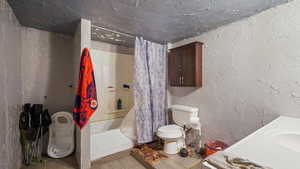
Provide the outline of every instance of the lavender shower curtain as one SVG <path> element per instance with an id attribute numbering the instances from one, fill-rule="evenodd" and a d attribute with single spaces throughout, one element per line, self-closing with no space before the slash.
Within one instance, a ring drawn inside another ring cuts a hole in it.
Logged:
<path id="1" fill-rule="evenodd" d="M 167 82 L 166 78 L 167 72 L 167 49 L 166 45 L 163 45 L 144 40 L 141 38 L 136 38 L 135 44 L 134 69 L 134 88 L 135 110 L 136 116 L 137 138 L 137 143 L 145 143 L 153 141 L 156 132 L 159 127 L 166 124 L 166 115 L 167 105 L 166 86 Z"/>

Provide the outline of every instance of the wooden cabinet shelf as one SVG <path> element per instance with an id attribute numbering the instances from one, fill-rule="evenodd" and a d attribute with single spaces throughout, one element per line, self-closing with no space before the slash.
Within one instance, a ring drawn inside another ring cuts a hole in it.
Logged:
<path id="1" fill-rule="evenodd" d="M 203 43 L 199 42 L 196 42 L 189 44 L 179 47 L 171 49 L 169 53 L 168 54 L 168 72 L 169 82 L 170 86 L 175 87 L 202 87 L 202 57 Z"/>

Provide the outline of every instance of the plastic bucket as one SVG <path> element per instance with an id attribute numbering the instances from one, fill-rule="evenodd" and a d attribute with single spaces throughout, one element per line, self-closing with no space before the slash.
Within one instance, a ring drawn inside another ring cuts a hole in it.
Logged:
<path id="1" fill-rule="evenodd" d="M 220 151 L 225 149 L 229 146 L 227 144 L 221 141 L 217 140 L 213 141 L 209 141 L 204 144 L 205 148 L 205 155 L 208 156 L 218 151 Z"/>

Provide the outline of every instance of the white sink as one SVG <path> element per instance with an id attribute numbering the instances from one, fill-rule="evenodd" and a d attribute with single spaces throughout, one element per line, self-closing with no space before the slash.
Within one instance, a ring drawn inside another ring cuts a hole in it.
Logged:
<path id="1" fill-rule="evenodd" d="M 300 169 L 300 162 L 299 158 L 300 154 L 300 118 L 294 118 L 281 116 L 276 119 L 243 139 L 226 149 L 225 152 L 233 154 L 240 157 L 248 159 L 257 163 L 264 166 L 267 166 L 274 169 Z"/>
<path id="2" fill-rule="evenodd" d="M 281 146 L 289 149 L 293 151 L 300 152 L 300 133 L 277 133 L 279 134 L 274 134 L 273 137 L 275 142 Z"/>

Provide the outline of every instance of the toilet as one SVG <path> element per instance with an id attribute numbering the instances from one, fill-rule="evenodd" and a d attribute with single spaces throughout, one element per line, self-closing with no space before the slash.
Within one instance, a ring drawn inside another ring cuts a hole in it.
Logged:
<path id="1" fill-rule="evenodd" d="M 181 105 L 173 105 L 171 107 L 173 120 L 175 124 L 168 125 L 160 127 L 157 132 L 157 136 L 164 140 L 164 152 L 168 154 L 175 154 L 179 152 L 181 148 L 185 147 L 185 133 L 183 127 L 185 126 L 189 127 L 200 126 L 200 124 L 198 116 L 198 108 Z"/>
<path id="2" fill-rule="evenodd" d="M 74 150 L 75 145 L 74 136 L 74 130 L 75 128 L 73 120 L 72 114 L 68 112 L 56 112 L 58 113 L 54 113 L 51 117 L 52 121 L 52 123 L 49 127 L 49 141 L 47 151 L 48 156 L 54 158 L 62 158 L 67 156 L 71 154 Z"/>

